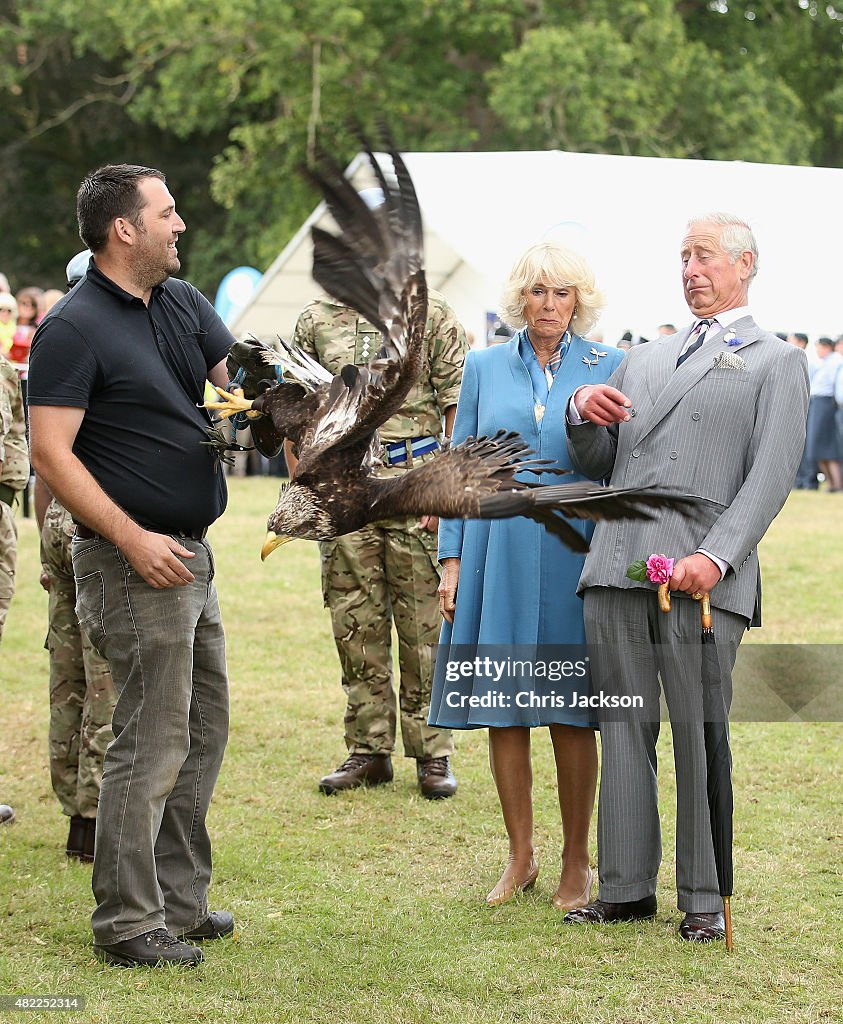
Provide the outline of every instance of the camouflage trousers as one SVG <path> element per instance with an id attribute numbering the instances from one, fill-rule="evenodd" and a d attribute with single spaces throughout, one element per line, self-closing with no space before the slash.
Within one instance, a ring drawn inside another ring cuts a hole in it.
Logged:
<path id="1" fill-rule="evenodd" d="M 9 607 L 14 594 L 17 553 L 17 532 L 12 510 L 5 502 L 0 501 L 0 639 L 2 635 Z"/>
<path id="2" fill-rule="evenodd" d="M 50 769 L 52 786 L 65 814 L 93 818 L 97 812 L 105 750 L 113 737 L 111 723 L 116 696 L 108 664 L 94 649 L 78 621 L 75 610 L 76 591 L 71 558 L 71 545 L 74 529 L 70 514 L 54 500 L 48 508 L 41 538 L 42 562 L 50 578 L 49 605 L 49 628 L 45 647 L 49 650 L 50 672 L 50 714 L 49 737 Z"/>
<path id="3" fill-rule="evenodd" d="M 405 755 L 414 758 L 444 757 L 453 753 L 452 732 L 427 725 L 432 679 L 432 645 L 437 643 L 441 625 L 437 590 L 439 582 L 436 534 L 418 528 L 416 519 L 399 519 L 368 526 L 362 530 L 321 545 L 323 595 L 332 617 L 333 631 L 342 670 L 342 685 L 346 693 L 345 738 L 349 752 L 387 754 L 395 747 L 397 710 L 393 684 L 391 633 L 393 620 L 398 638 L 400 681 L 399 694 L 402 737 Z"/>

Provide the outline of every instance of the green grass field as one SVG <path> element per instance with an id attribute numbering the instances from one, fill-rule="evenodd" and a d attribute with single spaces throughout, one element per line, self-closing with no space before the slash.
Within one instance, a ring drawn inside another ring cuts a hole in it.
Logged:
<path id="1" fill-rule="evenodd" d="M 262 566 L 258 558 L 265 519 L 275 500 L 274 480 L 233 479 L 229 512 L 213 530 L 219 591 L 227 628 L 232 698 L 232 736 L 210 816 L 216 854 L 212 907 L 232 909 L 239 925 L 234 940 L 206 946 L 206 962 L 195 972 L 110 969 L 93 960 L 90 947 L 90 868 L 65 861 L 66 822 L 50 789 L 47 752 L 46 595 L 39 589 L 37 539 L 33 521 L 21 521 L 18 589 L 0 652 L 0 801 L 14 804 L 19 821 L 0 830 L 0 996 L 22 993 L 84 996 L 85 1011 L 51 1014 L 50 1019 L 128 1024 L 199 1021 L 427 1024 L 518 1022 L 808 1024 L 841 1020 L 841 848 L 843 811 L 839 723 L 736 723 L 733 729 L 736 792 L 735 953 L 682 943 L 674 933 L 680 919 L 673 897 L 674 791 L 669 729 L 663 729 L 660 772 L 664 851 L 657 921 L 589 930 L 565 927 L 549 901 L 558 881 L 561 841 L 549 739 L 535 734 L 535 798 L 541 874 L 534 892 L 492 911 L 482 902 L 506 858 L 506 841 L 487 764 L 486 735 L 480 731 L 460 735 L 455 763 L 461 789 L 454 800 L 428 803 L 415 792 L 414 762 L 396 758 L 396 780 L 388 787 L 327 798 L 317 793 L 316 780 L 341 761 L 343 701 L 327 614 L 322 607 L 316 545 L 303 542 L 286 546 Z M 750 642 L 839 644 L 843 639 L 843 620 L 836 602 L 843 573 L 840 496 L 795 493 L 764 542 L 765 627 Z M 49 1015 L 9 1011 L 9 1020 Z"/>

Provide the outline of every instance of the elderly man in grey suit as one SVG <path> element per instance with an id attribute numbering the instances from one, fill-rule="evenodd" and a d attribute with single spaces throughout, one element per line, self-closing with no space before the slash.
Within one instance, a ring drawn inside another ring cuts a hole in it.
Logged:
<path id="1" fill-rule="evenodd" d="M 758 268 L 757 246 L 750 227 L 734 216 L 715 212 L 690 221 L 680 252 L 685 299 L 696 320 L 687 329 L 632 350 L 607 384 L 583 387 L 573 394 L 568 407 L 569 442 L 575 466 L 593 479 L 609 477 L 613 486 L 653 486 L 686 492 L 699 500 L 693 515 L 662 509 L 654 520 L 603 522 L 597 526 L 581 579 L 587 636 L 598 655 L 599 672 L 624 694 L 644 696 L 647 707 L 658 706 L 660 678 L 672 725 L 677 786 L 676 880 L 683 940 L 708 941 L 724 937 L 722 903 L 718 889 L 708 811 L 699 654 L 701 617 L 693 596 L 710 591 L 727 711 L 731 698 L 731 671 L 740 639 L 750 624 L 760 624 L 760 581 L 757 546 L 791 489 L 803 450 L 808 390 L 805 354 L 755 325 L 748 306 L 748 287 Z M 657 722 L 628 717 L 601 721 L 602 763 L 598 826 L 600 898 L 565 916 L 569 924 L 604 923 L 652 918 L 656 911 L 656 882 L 661 857 L 656 760 Z M 678 597 L 669 616 L 659 611 L 655 586 L 626 578 L 628 564 L 658 551 L 676 559 L 669 585 Z"/>

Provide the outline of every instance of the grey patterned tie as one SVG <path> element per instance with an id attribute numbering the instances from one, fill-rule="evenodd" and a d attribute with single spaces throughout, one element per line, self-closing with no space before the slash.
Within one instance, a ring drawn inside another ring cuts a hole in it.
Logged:
<path id="1" fill-rule="evenodd" d="M 689 341 L 695 335 L 697 336 L 679 357 L 676 364 L 677 368 L 701 347 L 705 339 L 706 333 L 714 322 L 712 319 L 702 319 L 695 325 L 694 329 L 689 337 Z"/>

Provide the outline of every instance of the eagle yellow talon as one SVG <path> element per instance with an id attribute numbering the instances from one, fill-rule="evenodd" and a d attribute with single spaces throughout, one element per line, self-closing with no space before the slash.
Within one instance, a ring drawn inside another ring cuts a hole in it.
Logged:
<path id="1" fill-rule="evenodd" d="M 231 392 L 219 387 L 213 387 L 220 397 L 221 401 L 209 401 L 204 403 L 204 408 L 216 411 L 221 418 L 228 418 L 244 411 L 249 419 L 258 418 L 262 414 L 252 409 L 253 402 L 244 398 L 243 390 L 238 388 Z"/>

